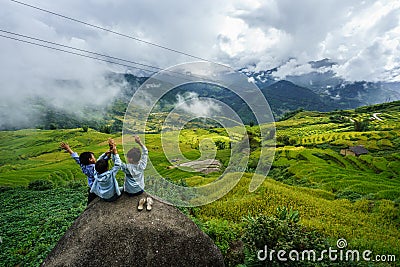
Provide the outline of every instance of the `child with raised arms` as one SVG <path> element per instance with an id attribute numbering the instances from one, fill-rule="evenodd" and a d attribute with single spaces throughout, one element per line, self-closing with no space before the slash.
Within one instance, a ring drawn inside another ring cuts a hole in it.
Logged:
<path id="1" fill-rule="evenodd" d="M 95 164 L 94 181 L 92 186 L 90 192 L 94 193 L 102 199 L 109 202 L 114 201 L 121 195 L 122 186 L 120 189 L 118 183 L 116 179 L 116 173 L 120 170 L 121 166 L 121 161 L 116 148 L 115 144 L 111 143 L 109 138 L 110 149 L 112 156 L 112 160 L 114 165 L 110 170 L 108 167 L 108 161 L 104 159 L 98 160 Z"/>
<path id="2" fill-rule="evenodd" d="M 121 170 L 125 173 L 124 186 L 124 192 L 130 196 L 134 196 L 141 195 L 144 191 L 145 186 L 144 179 L 144 171 L 147 165 L 148 155 L 148 150 L 144 144 L 141 141 L 139 136 L 135 136 L 135 141 L 140 147 L 140 149 L 136 147 L 129 150 L 127 154 L 127 164 L 121 162 Z M 143 197 L 139 200 L 138 207 L 139 212 L 144 209 L 144 204 L 146 204 L 146 208 L 149 212 L 152 209 L 153 201 L 151 197 Z M 110 142 L 115 145 L 113 140 Z"/>
<path id="3" fill-rule="evenodd" d="M 94 158 L 94 153 L 88 151 L 81 153 L 78 157 L 78 153 L 74 152 L 67 143 L 63 142 L 61 142 L 60 147 L 67 151 L 75 161 L 76 163 L 80 165 L 81 169 L 82 172 L 87 176 L 88 188 L 88 194 L 87 205 L 96 198 L 96 194 L 90 192 L 90 190 L 92 186 L 95 179 L 94 176 L 95 168 L 95 164 L 98 160 L 102 159 L 107 160 L 109 159 L 110 155 L 109 151 L 105 153 L 104 153 L 96 160 L 95 156 Z"/>

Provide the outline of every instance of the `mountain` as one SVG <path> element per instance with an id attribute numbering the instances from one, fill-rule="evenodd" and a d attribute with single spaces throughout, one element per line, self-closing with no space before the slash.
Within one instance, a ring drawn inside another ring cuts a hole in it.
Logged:
<path id="1" fill-rule="evenodd" d="M 347 109 L 356 108 L 363 105 L 368 105 L 400 100 L 400 82 L 389 82 L 381 81 L 377 82 L 357 81 L 347 81 L 337 75 L 334 71 L 334 67 L 339 64 L 328 59 L 324 59 L 317 61 L 308 61 L 311 71 L 305 73 L 294 75 L 287 75 L 283 79 L 301 87 L 307 88 L 324 98 L 329 98 L 333 100 L 331 103 L 327 103 L 330 109 Z M 239 70 L 258 86 L 263 88 L 279 81 L 278 75 L 279 67 L 267 70 L 255 72 L 244 68 Z M 314 107 L 315 110 L 320 110 Z"/>
<path id="2" fill-rule="evenodd" d="M 311 110 L 320 111 L 326 111 L 334 109 L 333 103 L 327 103 L 331 100 L 322 97 L 315 93 L 311 90 L 307 88 L 296 85 L 288 81 L 282 80 L 267 86 L 262 87 L 261 90 L 263 94 L 266 98 L 270 105 L 273 112 L 276 117 L 280 117 L 285 113 L 291 111 L 299 109 Z"/>
<path id="3" fill-rule="evenodd" d="M 323 97 L 315 93 L 310 89 L 296 85 L 288 81 L 279 81 L 260 87 L 262 93 L 266 98 L 275 117 L 280 118 L 284 113 L 295 110 L 300 109 L 319 111 L 327 111 L 335 109 L 335 103 L 328 97 Z M 228 105 L 237 113 L 246 124 L 256 121 L 250 109 L 242 99 L 230 90 L 216 85 L 204 83 L 199 83 L 195 84 L 186 84 L 175 88 L 164 95 L 158 107 L 155 111 L 162 112 L 170 112 L 174 108 L 177 101 L 177 95 L 186 96 L 193 92 L 199 97 L 211 97 Z"/>
<path id="4" fill-rule="evenodd" d="M 327 94 L 335 98 L 348 101 L 350 103 L 354 103 L 357 105 L 368 105 L 381 103 L 393 101 L 400 99 L 400 91 L 397 89 L 400 88 L 400 83 L 391 83 L 375 82 L 377 83 L 361 81 L 359 82 L 345 82 L 327 90 Z"/>
<path id="5" fill-rule="evenodd" d="M 365 105 L 370 105 L 400 100 L 400 82 L 387 82 L 347 81 L 337 75 L 333 70 L 337 63 L 327 59 L 316 61 L 310 61 L 306 72 L 294 75 L 286 75 L 284 79 L 280 79 L 278 74 L 282 66 L 256 72 L 248 68 L 243 68 L 238 71 L 247 76 L 249 82 L 256 84 L 265 96 L 276 119 L 282 118 L 285 113 L 299 109 L 319 111 L 326 111 L 346 109 L 353 109 Z M 24 128 L 40 128 L 45 129 L 72 128 L 86 126 L 105 132 L 121 131 L 122 121 L 127 107 L 136 90 L 146 81 L 149 77 L 139 77 L 132 74 L 110 73 L 106 77 L 112 84 L 120 84 L 121 92 L 105 106 L 91 106 L 79 111 L 83 116 L 58 107 L 46 99 L 40 98 L 31 98 L 30 103 L 24 106 L 27 114 L 22 114 L 25 118 L 25 123 L 16 125 L 12 120 L 5 115 L 0 115 L 0 130 L 12 130 Z M 256 121 L 247 105 L 239 97 L 229 90 L 212 84 L 199 83 L 181 86 L 167 93 L 160 101 L 159 105 L 155 108 L 154 112 L 168 112 L 172 110 L 177 102 L 177 96 L 192 92 L 196 93 L 200 97 L 210 97 L 223 102 L 236 111 L 246 124 Z M 58 81 L 73 87 L 75 81 Z"/>

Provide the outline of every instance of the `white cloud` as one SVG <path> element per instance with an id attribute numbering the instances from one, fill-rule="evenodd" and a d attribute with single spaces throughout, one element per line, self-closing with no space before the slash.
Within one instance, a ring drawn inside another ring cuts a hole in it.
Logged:
<path id="1" fill-rule="evenodd" d="M 273 74 L 280 79 L 285 79 L 286 76 L 291 75 L 300 75 L 308 73 L 315 71 L 311 66 L 310 64 L 298 64 L 296 59 L 290 59 L 287 63 L 279 67 L 277 71 Z"/>
<path id="2" fill-rule="evenodd" d="M 255 64 L 257 70 L 284 65 L 279 76 L 283 78 L 287 74 L 296 74 L 301 69 L 306 70 L 309 61 L 327 58 L 339 63 L 336 69 L 338 74 L 349 80 L 375 80 L 379 79 L 390 80 L 399 79 L 394 72 L 400 67 L 398 60 L 400 53 L 399 47 L 400 37 L 399 31 L 400 21 L 400 2 L 396 1 L 318 1 L 309 0 L 299 1 L 282 0 L 276 1 L 271 0 L 263 2 L 260 6 L 232 14 L 234 18 L 242 20 L 247 27 L 242 27 L 242 33 L 237 33 L 237 37 L 255 30 L 262 30 L 267 44 L 257 51 L 252 50 L 251 42 L 237 39 L 238 43 L 242 44 L 240 53 L 231 55 L 232 64 L 245 62 L 249 64 Z M 296 66 L 287 63 L 290 58 L 296 58 Z"/>
<path id="3" fill-rule="evenodd" d="M 217 112 L 221 111 L 221 107 L 217 104 L 211 99 L 199 98 L 198 94 L 194 92 L 189 92 L 184 95 L 179 94 L 176 96 L 177 100 L 174 107 L 178 110 L 181 110 L 187 113 L 195 116 L 209 118 Z"/>
<path id="4" fill-rule="evenodd" d="M 235 68 L 241 68 L 251 64 L 256 66 L 255 70 L 262 70 L 279 66 L 286 63 L 290 58 L 296 58 L 298 64 L 307 64 L 308 61 L 328 58 L 341 64 L 350 66 L 359 56 L 367 55 L 371 45 L 379 41 L 385 41 L 383 50 L 391 51 L 389 55 L 381 55 L 379 61 L 384 63 L 384 69 L 372 69 L 376 77 L 382 77 L 382 71 L 390 71 L 398 66 L 399 49 L 393 46 L 393 42 L 399 43 L 399 17 L 400 1 L 340 1 L 334 0 L 318 1 L 310 0 L 296 1 L 286 0 L 216 1 L 207 0 L 199 2 L 185 1 L 127 1 L 123 0 L 81 1 L 45 1 L 31 0 L 31 4 L 36 5 L 101 26 L 200 57 L 223 62 Z M 98 30 L 9 2 L 5 4 L 0 12 L 2 25 L 7 29 L 29 34 L 54 41 L 164 68 L 175 64 L 195 60 L 191 58 Z M 36 54 L 37 48 L 19 46 L 8 51 L 17 55 L 22 59 L 21 50 Z M 47 59 L 46 51 L 36 65 L 42 66 Z M 353 72 L 351 79 L 363 79 L 366 75 L 356 76 L 361 70 Z M 65 61 L 74 65 L 84 59 Z M 388 40 L 392 41 L 389 50 L 387 46 Z M 0 44 L 3 48 L 3 39 Z"/>
<path id="5" fill-rule="evenodd" d="M 278 76 L 282 78 L 287 75 L 311 71 L 308 61 L 328 58 L 337 63 L 332 69 L 339 75 L 349 80 L 400 80 L 400 2 L 388 0 L 376 1 L 371 0 L 361 1 L 328 0 L 324 1 L 307 0 L 297 1 L 288 0 L 180 1 L 174 0 L 162 1 L 90 0 L 86 1 L 70 0 L 49 1 L 29 0 L 31 4 L 107 28 L 197 56 L 230 65 L 235 68 L 252 67 L 255 71 L 279 67 Z M 101 104 L 117 93 L 120 85 L 110 85 L 101 77 L 109 71 L 136 73 L 124 67 L 109 64 L 0 38 L 1 59 L 0 86 L 3 95 L 22 105 L 29 94 L 49 97 L 58 105 L 78 109 L 94 96 L 94 101 Z M 0 8 L 0 28 L 68 45 L 163 68 L 193 60 L 192 58 L 89 27 L 7 1 Z M 79 86 L 67 88 L 54 83 L 61 80 L 75 81 Z M 11 102 L 1 98 L 0 109 Z"/>
<path id="6" fill-rule="evenodd" d="M 29 99 L 37 96 L 46 98 L 54 105 L 72 112 L 82 113 L 83 108 L 96 104 L 105 106 L 125 85 L 124 83 L 112 83 L 104 78 L 107 72 L 123 72 L 138 73 L 133 69 L 64 53 L 6 39 L 0 37 L 0 61 L 2 71 L 0 73 L 0 86 L 3 96 L 0 100 L 0 111 L 15 124 L 22 122 L 30 110 L 26 104 Z M 210 59 L 215 50 L 209 48 L 217 34 L 212 34 L 213 25 L 218 25 L 219 16 L 214 14 L 211 21 L 205 15 L 210 13 L 207 8 L 214 2 L 208 1 L 198 4 L 180 2 L 148 1 L 144 2 L 132 1 L 32 1 L 28 3 L 34 5 L 120 32 L 175 49 Z M 126 38 L 92 28 L 13 3 L 9 1 L 2 4 L 0 12 L 0 29 L 27 35 L 70 46 L 163 68 L 174 64 L 192 60 L 188 57 L 154 47 Z M 134 64 L 122 62 L 129 65 Z"/>

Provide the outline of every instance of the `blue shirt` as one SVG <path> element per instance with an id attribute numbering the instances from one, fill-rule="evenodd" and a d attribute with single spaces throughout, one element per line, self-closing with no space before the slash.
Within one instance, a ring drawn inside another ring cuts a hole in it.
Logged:
<path id="1" fill-rule="evenodd" d="M 121 195 L 120 189 L 119 189 L 117 180 L 116 179 L 116 175 L 121 166 L 121 162 L 120 158 L 118 154 L 112 155 L 112 157 L 114 164 L 113 168 L 105 172 L 100 174 L 95 171 L 94 176 L 95 179 L 91 188 L 90 192 L 95 194 L 104 199 L 108 199 L 112 198 L 116 194 Z"/>
<path id="2" fill-rule="evenodd" d="M 79 158 L 78 154 L 75 152 L 71 154 L 71 157 L 75 160 L 77 164 L 79 164 L 83 173 L 87 176 L 88 186 L 91 187 L 92 187 L 94 180 L 95 164 L 91 164 L 87 165 L 81 164 Z M 98 159 L 108 159 L 108 158 L 104 152 Z"/>
<path id="3" fill-rule="evenodd" d="M 143 190 L 145 186 L 144 181 L 144 169 L 146 168 L 148 157 L 148 150 L 143 144 L 142 149 L 142 155 L 140 161 L 136 164 L 130 164 L 132 163 L 127 164 L 123 163 L 121 164 L 121 168 L 125 175 L 124 190 L 129 193 L 137 193 Z"/>

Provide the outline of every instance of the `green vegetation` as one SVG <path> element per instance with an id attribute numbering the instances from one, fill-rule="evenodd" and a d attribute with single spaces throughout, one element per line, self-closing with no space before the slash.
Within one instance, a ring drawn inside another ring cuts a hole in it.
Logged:
<path id="1" fill-rule="evenodd" d="M 17 187 L 19 188 L 7 189 L 2 188 L 0 202 L 0 233 L 1 241 L 0 266 L 37 266 L 43 260 L 74 221 L 82 212 L 86 206 L 85 200 L 86 196 L 86 191 L 84 187 L 77 189 L 62 188 L 40 191 L 35 191 Z"/>
<path id="2" fill-rule="evenodd" d="M 268 259 L 269 253 L 272 250 L 278 251 L 284 249 L 288 251 L 294 250 L 298 251 L 309 250 L 321 251 L 329 247 L 326 239 L 317 232 L 309 229 L 297 223 L 292 221 L 287 218 L 282 218 L 262 215 L 255 217 L 249 216 L 245 218 L 243 240 L 245 244 L 245 264 L 251 266 L 259 266 L 265 264 L 274 266 L 278 266 L 283 264 Z M 322 262 L 315 263 L 301 262 L 290 262 L 289 266 L 320 266 Z M 265 258 L 265 261 L 260 263 L 260 261 L 257 257 L 258 251 L 261 250 L 266 252 L 260 254 L 261 258 Z M 268 251 L 264 251 L 267 246 Z"/>
<path id="3" fill-rule="evenodd" d="M 400 101 L 357 109 L 324 113 L 305 111 L 290 115 L 287 119 L 276 123 L 276 154 L 270 173 L 262 185 L 253 194 L 248 191 L 250 181 L 261 150 L 260 143 L 260 126 L 247 127 L 251 149 L 249 165 L 244 176 L 233 190 L 219 200 L 202 207 L 186 209 L 187 213 L 219 246 L 229 264 L 250 263 L 256 249 L 254 242 L 269 244 L 276 248 L 295 248 L 300 244 L 319 247 L 329 245 L 335 248 L 338 238 L 346 238 L 350 249 L 371 250 L 375 254 L 395 255 L 400 259 L 400 210 Z M 97 156 L 107 148 L 106 139 L 111 136 L 121 145 L 121 135 L 100 133 L 91 128 L 63 130 L 25 130 L 0 132 L 0 167 L 1 203 L 0 207 L 1 221 L 2 255 L 0 261 L 6 265 L 37 265 L 84 208 L 85 196 L 85 177 L 67 153 L 62 152 L 58 147 L 61 141 L 67 141 L 76 152 L 93 151 Z M 160 133 L 146 134 L 146 144 L 149 149 L 152 163 L 161 175 L 175 183 L 190 186 L 204 185 L 218 178 L 229 162 L 232 143 L 242 140 L 240 134 L 231 140 L 223 128 L 189 128 L 181 131 L 179 137 L 179 147 L 187 161 L 201 157 L 199 146 L 205 148 L 205 153 L 216 152 L 216 158 L 223 164 L 222 171 L 209 174 L 186 172 L 177 168 L 169 168 L 173 164 L 164 155 Z M 361 156 L 341 155 L 340 150 L 362 144 L 370 153 Z M 368 121 L 367 127 L 361 131 L 355 127 L 354 121 Z M 282 237 L 280 242 L 271 243 L 270 233 Z M 378 113 L 381 120 L 371 119 L 373 113 Z M 163 147 L 168 150 L 168 141 Z"/>

